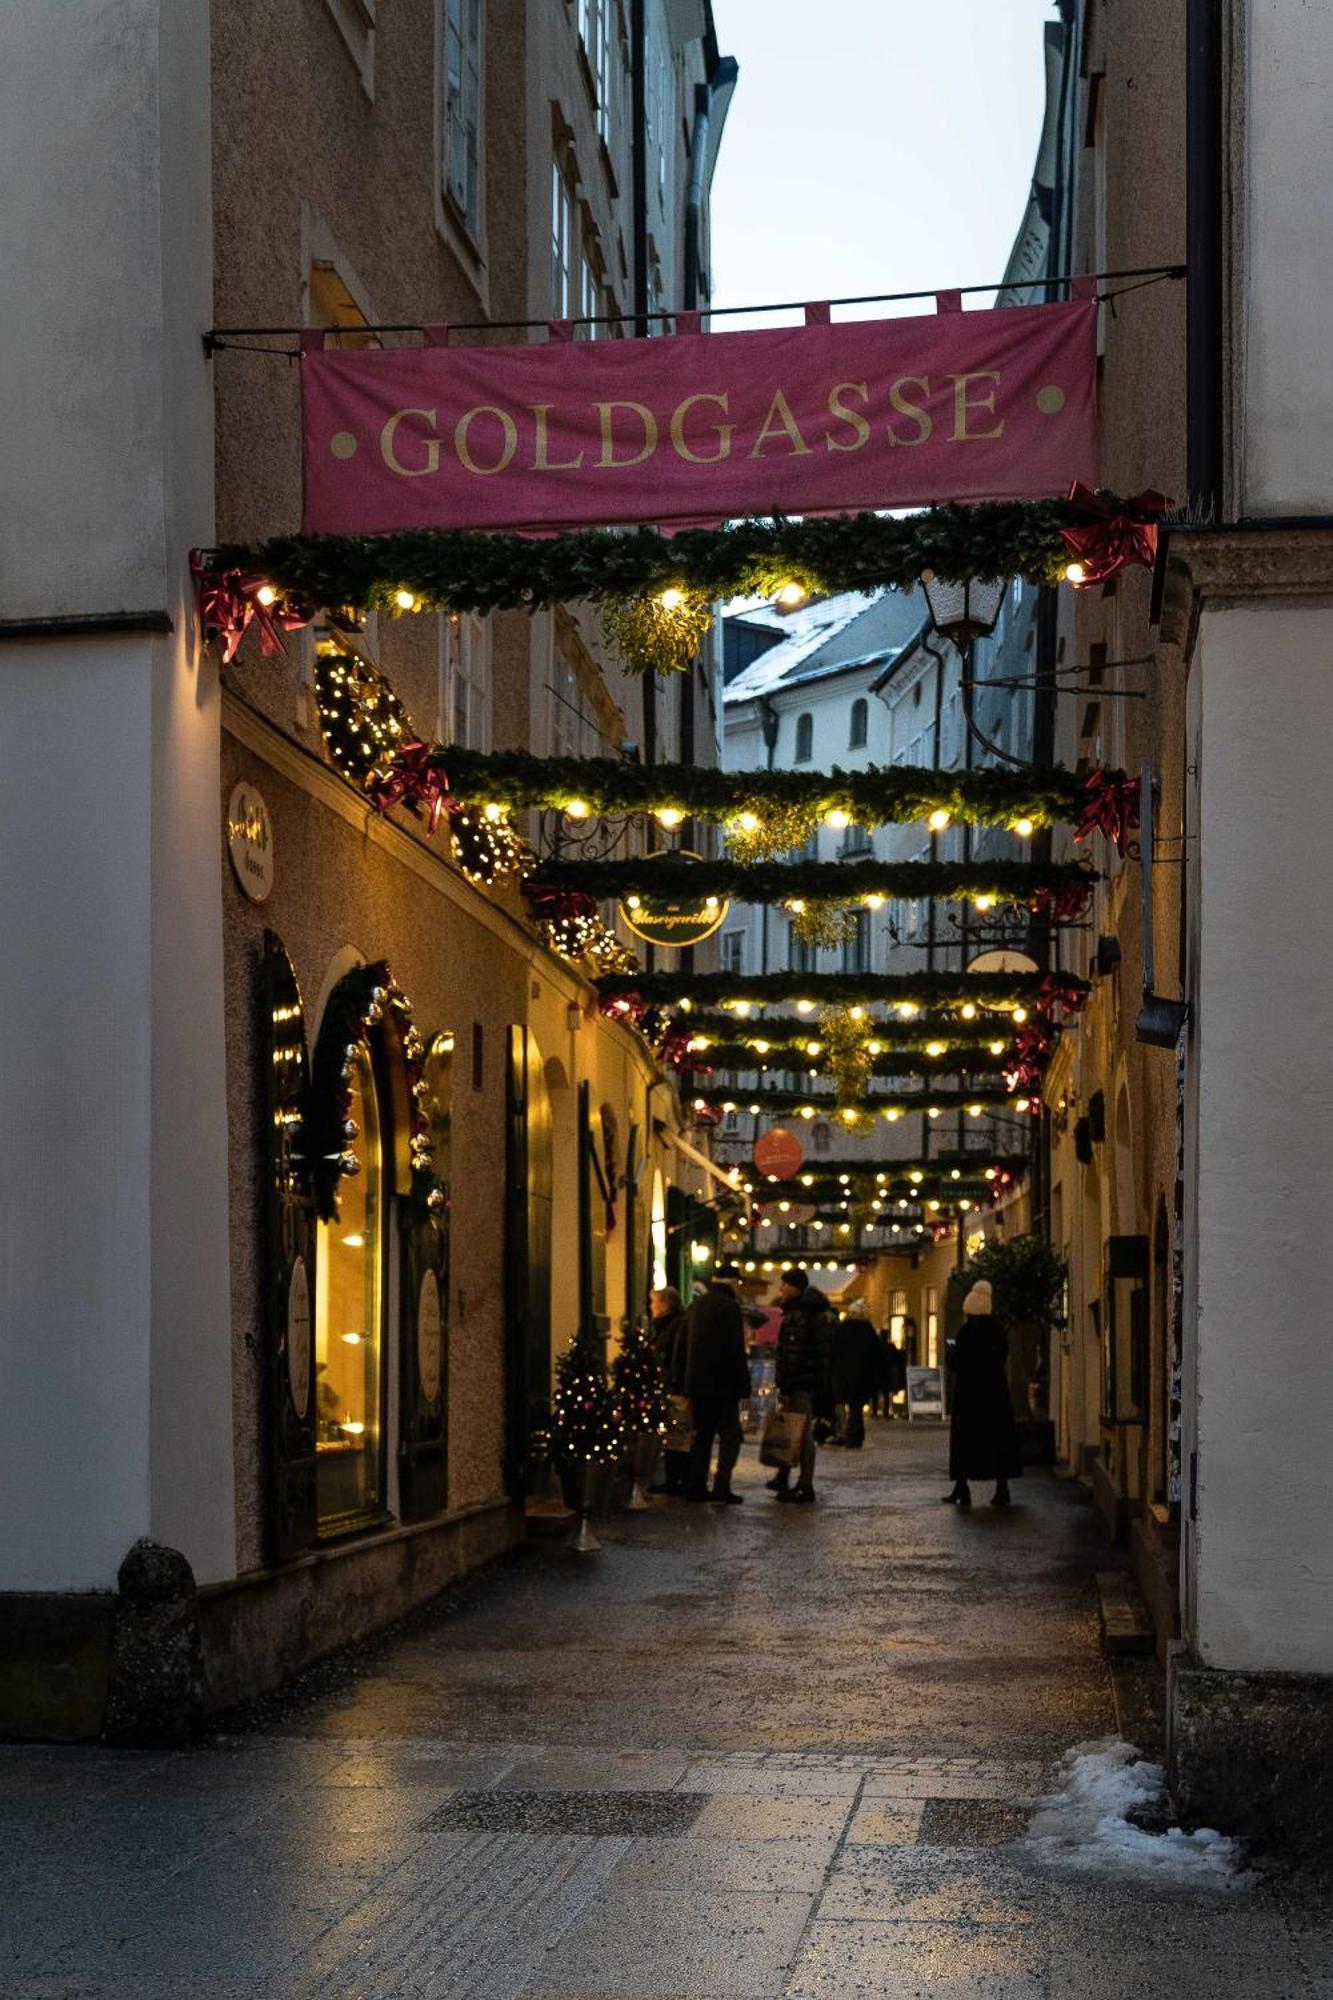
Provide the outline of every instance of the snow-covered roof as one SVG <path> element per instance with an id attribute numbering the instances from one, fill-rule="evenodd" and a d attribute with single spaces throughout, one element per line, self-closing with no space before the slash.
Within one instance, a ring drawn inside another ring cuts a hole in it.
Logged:
<path id="1" fill-rule="evenodd" d="M 924 601 L 919 589 L 908 592 L 884 591 L 871 593 L 851 592 L 821 599 L 790 613 L 765 605 L 737 614 L 738 623 L 781 630 L 783 637 L 735 676 L 725 689 L 724 699 L 728 707 L 827 674 L 846 670 L 853 665 L 872 665 L 891 657 L 915 635 L 924 617 Z"/>

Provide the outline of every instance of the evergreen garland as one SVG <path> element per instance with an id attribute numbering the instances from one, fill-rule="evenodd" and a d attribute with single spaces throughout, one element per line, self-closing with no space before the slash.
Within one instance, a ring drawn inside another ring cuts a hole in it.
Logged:
<path id="1" fill-rule="evenodd" d="M 293 536 L 214 549 L 207 556 L 208 572 L 233 570 L 265 580 L 287 598 L 317 605 L 395 611 L 410 593 L 413 609 L 456 611 L 531 610 L 585 599 L 605 603 L 678 591 L 711 603 L 739 596 L 771 597 L 795 580 L 813 595 L 914 586 L 926 569 L 947 580 L 1019 575 L 1035 585 L 1057 582 L 1068 561 L 1059 533 L 1063 527 L 1087 525 L 1087 510 L 1062 499 L 935 506 L 902 517 L 868 512 L 824 518 L 746 520 L 717 528 L 685 529 L 669 534 L 648 526 L 622 530 L 590 529 L 547 537 L 498 532 L 414 530 L 375 535 Z M 1109 506 L 1124 513 L 1128 504 L 1106 495 Z"/>
<path id="2" fill-rule="evenodd" d="M 692 1055 L 704 1056 L 709 1064 L 725 1068 L 755 1067 L 760 1056 L 808 1056 L 813 1042 L 815 1057 L 822 1053 L 814 1017 L 760 1015 L 743 1019 L 733 1012 L 710 1012 L 691 1009 L 681 1022 L 688 1036 L 678 1060 L 684 1067 Z M 872 1057 L 924 1050 L 928 1044 L 944 1041 L 946 1055 L 1003 1056 L 1010 1048 L 1006 1025 L 981 1015 L 967 1019 L 915 1010 L 909 1018 L 863 1019 L 861 1029 Z"/>
<path id="3" fill-rule="evenodd" d="M 856 1002 L 914 1006 L 943 1010 L 972 1005 L 1001 1011 L 1017 1007 L 1034 1008 L 1040 1000 L 1046 976 L 1039 972 L 971 974 L 957 971 L 925 971 L 899 974 L 774 972 L 763 974 L 724 972 L 707 974 L 674 971 L 606 976 L 596 982 L 603 996 L 634 996 L 641 1004 L 675 1006 L 688 1016 L 692 1007 L 759 1006 L 790 1001 L 811 1006 Z M 1089 983 L 1071 977 L 1064 981 L 1071 993 L 1086 994 Z"/>
<path id="4" fill-rule="evenodd" d="M 571 1469 L 590 1463 L 613 1463 L 618 1460 L 624 1443 L 624 1429 L 614 1393 L 605 1376 L 598 1336 L 591 1328 L 583 1328 L 556 1364 L 557 1383 L 553 1396 L 549 1429 L 551 1459 L 559 1469 Z"/>
<path id="5" fill-rule="evenodd" d="M 741 864 L 725 859 L 699 860 L 677 853 L 606 861 L 550 860 L 539 865 L 538 880 L 558 887 L 582 890 L 600 900 L 636 893 L 654 898 L 687 900 L 709 894 L 753 904 L 779 904 L 810 899 L 844 902 L 856 897 L 932 897 L 994 904 L 1026 902 L 1038 889 L 1086 884 L 1089 894 L 1097 877 L 1077 863 L 1044 863 L 1029 861 L 814 861 Z"/>
<path id="6" fill-rule="evenodd" d="M 725 1111 L 758 1111 L 758 1115 L 785 1116 L 793 1112 L 803 1116 L 822 1116 L 852 1125 L 845 1115 L 849 1109 L 861 1117 L 887 1116 L 892 1119 L 915 1113 L 966 1111 L 969 1106 L 1002 1107 L 1013 1103 L 1006 1086 L 982 1082 L 966 1090 L 949 1088 L 861 1097 L 855 1104 L 843 1103 L 830 1094 L 767 1088 L 748 1097 L 737 1090 L 708 1087 L 686 1093 L 693 1107 Z"/>
<path id="7" fill-rule="evenodd" d="M 429 1119 L 423 1103 L 428 1088 L 422 1077 L 426 1049 L 413 1023 L 410 1003 L 391 974 L 386 960 L 354 968 L 338 982 L 326 1008 L 312 1056 L 309 1097 L 302 1121 L 302 1148 L 318 1214 L 326 1222 L 337 1218 L 340 1181 L 361 1171 L 354 1147 L 360 1135 L 351 1117 L 351 1081 L 359 1045 L 381 1021 L 392 1021 L 400 1042 L 410 1107 L 409 1154 L 412 1168 L 411 1199 L 433 1213 L 444 1207 L 446 1196 L 435 1172 Z"/>
<path id="8" fill-rule="evenodd" d="M 1013 1045 L 1007 1039 L 995 1054 L 986 1045 L 969 1044 L 935 1058 L 922 1050 L 882 1049 L 877 1042 L 873 1050 L 860 1031 L 846 1043 L 847 1052 L 860 1050 L 860 1076 L 925 1076 L 994 1074 L 1006 1070 L 1013 1059 Z M 757 1056 L 749 1044 L 718 1042 L 709 1046 L 706 1056 L 684 1057 L 679 1066 L 683 1073 L 707 1074 L 711 1072 L 758 1073 L 783 1073 L 793 1071 L 816 1071 L 821 1074 L 838 1074 L 840 1059 L 846 1068 L 845 1054 L 827 1039 L 816 1038 L 817 1054 L 811 1056 L 808 1044 L 803 1052 Z"/>
<path id="9" fill-rule="evenodd" d="M 859 771 L 725 770 L 703 766 L 641 763 L 611 758 L 541 757 L 526 751 L 479 752 L 451 746 L 434 751 L 432 760 L 446 768 L 452 795 L 473 803 L 495 802 L 510 809 L 564 810 L 572 799 L 601 815 L 668 811 L 726 826 L 730 849 L 737 860 L 771 858 L 801 848 L 821 818 L 835 813 L 862 827 L 927 819 L 932 812 L 944 812 L 956 823 L 1009 825 L 1026 818 L 1036 827 L 1077 818 L 1088 803 L 1089 779 L 1062 769 L 942 771 L 929 767 L 871 766 Z"/>
<path id="10" fill-rule="evenodd" d="M 659 1436 L 665 1434 L 669 1413 L 669 1390 L 655 1342 L 641 1320 L 635 1318 L 625 1332 L 623 1343 L 612 1363 L 612 1379 L 619 1418 L 626 1433 L 631 1436 L 647 1433 Z"/>
<path id="11" fill-rule="evenodd" d="M 926 1155 L 915 1159 L 896 1158 L 869 1162 L 858 1159 L 825 1159 L 803 1170 L 817 1179 L 835 1179 L 845 1188 L 860 1179 L 885 1177 L 885 1184 L 905 1177 L 910 1187 L 924 1184 L 930 1177 L 945 1178 L 957 1170 L 962 1176 L 991 1172 L 1010 1180 L 1025 1173 L 1030 1163 L 1026 1154 L 1000 1154 L 977 1150 Z M 795 1200 L 808 1199 L 803 1178 L 771 1183 L 757 1176 L 764 1189 L 763 1200 L 770 1200 L 773 1188 Z M 911 1181 L 913 1175 L 921 1176 L 920 1182 Z"/>

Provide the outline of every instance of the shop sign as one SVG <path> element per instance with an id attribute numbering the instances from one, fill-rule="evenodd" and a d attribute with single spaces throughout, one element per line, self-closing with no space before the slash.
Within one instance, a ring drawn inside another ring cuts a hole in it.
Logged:
<path id="1" fill-rule="evenodd" d="M 701 943 L 714 933 L 724 921 L 730 907 L 729 900 L 709 893 L 693 897 L 678 894 L 670 897 L 638 893 L 624 897 L 618 906 L 621 919 L 630 931 L 646 942 L 661 947 L 683 949 Z M 680 858 L 699 860 L 698 855 L 686 854 Z"/>
<path id="2" fill-rule="evenodd" d="M 754 1165 L 759 1173 L 777 1180 L 788 1180 L 797 1174 L 804 1162 L 804 1150 L 801 1142 L 794 1133 L 782 1128 L 773 1128 L 755 1140 L 752 1156 Z"/>
<path id="3" fill-rule="evenodd" d="M 304 1260 L 298 1256 L 293 1265 L 288 1290 L 286 1326 L 286 1348 L 289 1391 L 298 1418 L 305 1420 L 309 1405 L 312 1343 L 311 1338 L 311 1305 L 308 1279 Z"/>
<path id="4" fill-rule="evenodd" d="M 268 898 L 274 883 L 274 848 L 272 826 L 267 806 L 257 789 L 245 781 L 234 786 L 227 808 L 227 841 L 232 867 L 242 891 L 252 902 L 261 903 Z"/>
<path id="5" fill-rule="evenodd" d="M 937 1366 L 907 1366 L 906 1371 L 906 1388 L 909 1420 L 918 1417 L 942 1418 L 945 1412 L 943 1369 Z"/>
<path id="6" fill-rule="evenodd" d="M 830 323 L 827 307 L 810 307 L 805 326 L 704 334 L 695 315 L 683 315 L 673 337 L 574 341 L 565 322 L 547 343 L 308 351 L 302 355 L 305 532 L 359 535 L 406 529 L 561 528 L 654 520 L 663 523 L 1063 495 L 1073 479 L 1095 480 L 1094 398 L 1097 304 L 1086 280 L 1070 301 L 962 312 L 957 294 L 941 294 L 934 314 Z"/>
<path id="7" fill-rule="evenodd" d="M 426 1401 L 432 1403 L 439 1397 L 442 1381 L 443 1335 L 441 1300 L 438 1281 L 434 1271 L 428 1270 L 422 1275 L 417 1304 L 417 1362 L 421 1392 Z"/>

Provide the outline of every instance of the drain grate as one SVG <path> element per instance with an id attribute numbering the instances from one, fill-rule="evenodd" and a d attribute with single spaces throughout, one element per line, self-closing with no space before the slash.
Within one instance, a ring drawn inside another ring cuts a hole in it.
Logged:
<path id="1" fill-rule="evenodd" d="M 968 1848 L 998 1846 L 1018 1839 L 1027 1829 L 1029 1814 L 1025 1809 L 998 1800 L 929 1798 L 925 1801 L 917 1837 L 918 1845 Z"/>
<path id="2" fill-rule="evenodd" d="M 594 1837 L 679 1837 L 687 1832 L 707 1801 L 707 1794 L 655 1791 L 635 1792 L 461 1790 L 438 1807 L 422 1822 L 422 1831 L 442 1833 L 465 1829 L 522 1833 L 567 1834 Z"/>

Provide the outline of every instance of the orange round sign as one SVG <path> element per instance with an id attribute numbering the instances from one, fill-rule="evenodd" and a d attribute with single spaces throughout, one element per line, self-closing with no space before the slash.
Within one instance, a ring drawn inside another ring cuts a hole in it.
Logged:
<path id="1" fill-rule="evenodd" d="M 789 1179 L 798 1173 L 804 1162 L 804 1148 L 794 1133 L 781 1128 L 775 1128 L 763 1134 L 755 1141 L 752 1155 L 755 1168 L 763 1175 L 782 1180 Z"/>

